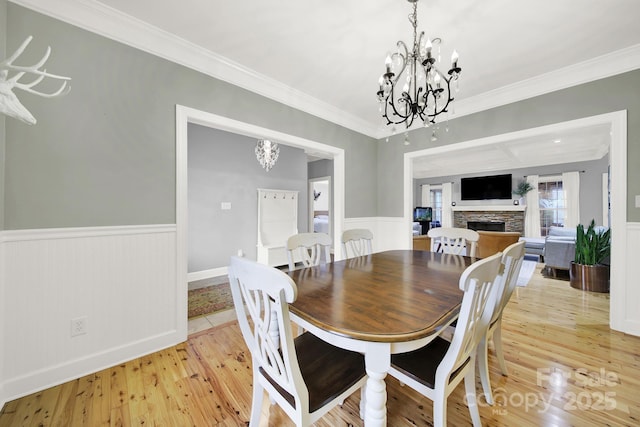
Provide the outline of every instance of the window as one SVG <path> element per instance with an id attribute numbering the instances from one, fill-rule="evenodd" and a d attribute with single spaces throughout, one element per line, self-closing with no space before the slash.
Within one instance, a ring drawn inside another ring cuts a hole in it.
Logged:
<path id="1" fill-rule="evenodd" d="M 565 196 L 564 198 L 563 184 L 561 176 L 551 176 L 547 177 L 540 177 L 538 185 L 539 198 L 540 220 L 541 236 L 548 236 L 549 228 L 552 226 L 564 227 L 566 213 Z"/>
<path id="2" fill-rule="evenodd" d="M 433 188 L 433 185 L 430 191 L 430 196 L 432 211 L 432 222 L 436 222 L 442 224 L 442 188 Z"/>

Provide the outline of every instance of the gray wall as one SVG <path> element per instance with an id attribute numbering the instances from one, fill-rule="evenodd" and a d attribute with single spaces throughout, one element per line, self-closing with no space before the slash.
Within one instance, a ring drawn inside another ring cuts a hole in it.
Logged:
<path id="1" fill-rule="evenodd" d="M 345 210 L 347 218 L 368 215 L 376 208 L 375 185 L 362 186 L 361 181 L 376 182 L 376 147 L 373 139 L 195 71 L 13 4 L 7 6 L 7 45 L 13 50 L 30 34 L 35 36 L 24 62 L 39 58 L 49 44 L 53 52 L 47 64 L 48 71 L 73 77 L 71 92 L 63 98 L 48 99 L 22 94 L 21 99 L 38 120 L 37 126 L 29 126 L 12 119 L 6 121 L 5 229 L 18 229 L 175 223 L 175 105 L 179 104 L 345 149 Z"/>
<path id="2" fill-rule="evenodd" d="M 333 179 L 333 172 L 334 164 L 333 160 L 326 159 L 322 159 L 308 163 L 308 179 L 319 178 L 329 176 Z"/>
<path id="3" fill-rule="evenodd" d="M 421 184 L 440 184 L 444 182 L 453 182 L 453 195 L 452 200 L 456 202 L 458 206 L 467 206 L 480 205 L 485 206 L 510 204 L 513 202 L 505 200 L 460 201 L 460 178 L 488 175 L 512 174 L 513 189 L 515 189 L 518 182 L 528 175 L 558 175 L 564 172 L 577 171 L 585 171 L 580 176 L 580 223 L 587 224 L 594 218 L 597 224 L 603 224 L 602 205 L 602 174 L 607 172 L 610 158 L 606 155 L 598 160 L 583 162 L 576 162 L 563 164 L 489 172 L 484 174 L 480 173 L 432 178 L 414 179 L 414 205 L 419 207 L 421 200 Z M 513 195 L 513 199 L 517 199 L 518 195 Z"/>
<path id="4" fill-rule="evenodd" d="M 6 119 L 4 114 L 0 114 L 0 230 L 4 230 L 4 213 L 5 199 L 4 195 L 5 181 L 5 123 Z M 7 19 L 7 5 L 6 0 L 0 0 L 0 28 L 6 28 Z M 6 31 L 0 31 L 0 58 L 4 59 L 6 56 Z"/>
<path id="5" fill-rule="evenodd" d="M 188 133 L 188 272 L 194 272 L 227 266 L 230 258 L 241 248 L 248 258 L 256 260 L 257 228 L 257 188 L 263 188 L 299 191 L 298 206 L 298 230 L 305 233 L 308 229 L 307 198 L 307 159 L 303 150 L 285 146 L 280 146 L 280 155 L 274 167 L 267 173 L 257 162 L 254 151 L 257 140 L 243 136 L 189 123 Z M 221 202 L 231 202 L 231 210 L 221 210 Z"/>
<path id="6" fill-rule="evenodd" d="M 73 77 L 72 92 L 63 98 L 44 99 L 23 93 L 21 100 L 39 121 L 35 127 L 10 119 L 6 119 L 6 140 L 4 228 L 9 229 L 167 223 L 175 223 L 175 104 L 184 105 L 345 149 L 345 211 L 347 217 L 372 216 L 403 216 L 402 161 L 404 152 L 448 144 L 625 109 L 628 113 L 628 221 L 640 221 L 640 211 L 634 207 L 634 195 L 640 193 L 640 144 L 635 143 L 640 137 L 640 99 L 635 88 L 640 87 L 640 69 L 630 72 L 451 120 L 449 133 L 442 132 L 436 144 L 429 141 L 429 130 L 421 129 L 411 132 L 412 145 L 404 147 L 401 135 L 372 144 L 370 138 L 197 72 L 16 5 L 8 3 L 6 35 L 8 49 L 13 50 L 31 33 L 35 38 L 24 60 L 37 59 L 49 44 L 54 51 L 47 65 L 49 71 Z"/>
<path id="7" fill-rule="evenodd" d="M 434 143 L 429 140 L 430 133 L 429 129 L 420 129 L 410 132 L 411 146 L 404 147 L 402 134 L 391 137 L 389 143 L 382 139 L 378 141 L 378 216 L 403 216 L 403 153 L 465 141 L 576 119 L 627 109 L 628 144 L 627 149 L 627 221 L 634 222 L 640 221 L 640 209 L 635 208 L 635 195 L 640 193 L 640 169 L 636 167 L 640 162 L 640 146 L 637 142 L 640 138 L 640 97 L 637 90 L 640 86 L 640 69 L 626 73 L 565 89 L 489 110 L 449 120 L 449 132 L 439 131 L 439 139 Z"/>

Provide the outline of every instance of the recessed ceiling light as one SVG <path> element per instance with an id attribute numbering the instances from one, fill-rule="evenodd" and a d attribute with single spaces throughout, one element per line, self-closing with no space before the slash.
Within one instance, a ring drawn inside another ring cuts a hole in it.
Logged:
<path id="1" fill-rule="evenodd" d="M 557 139 L 553 140 L 553 143 L 557 144 L 562 142 L 561 139 Z"/>

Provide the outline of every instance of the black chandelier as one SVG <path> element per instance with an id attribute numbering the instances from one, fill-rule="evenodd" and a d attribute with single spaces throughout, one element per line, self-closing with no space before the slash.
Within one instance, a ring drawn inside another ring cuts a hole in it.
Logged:
<path id="1" fill-rule="evenodd" d="M 448 107 L 455 100 L 451 95 L 451 86 L 454 81 L 456 91 L 458 87 L 458 79 L 461 69 L 458 65 L 458 53 L 454 50 L 451 59 L 452 64 L 446 75 L 436 67 L 436 59 L 433 55 L 434 44 L 438 47 L 438 63 L 440 62 L 439 53 L 441 39 L 437 38 L 429 40 L 422 31 L 418 38 L 417 27 L 417 0 L 408 0 L 413 6 L 413 13 L 408 16 L 409 20 L 413 27 L 413 45 L 410 53 L 404 41 L 397 41 L 397 52 L 388 55 L 385 62 L 386 72 L 379 78 L 379 89 L 377 95 L 382 115 L 386 120 L 388 125 L 393 125 L 405 123 L 408 129 L 418 116 L 427 127 L 434 122 L 437 116 L 448 111 Z M 400 80 L 404 75 L 404 82 Z"/>

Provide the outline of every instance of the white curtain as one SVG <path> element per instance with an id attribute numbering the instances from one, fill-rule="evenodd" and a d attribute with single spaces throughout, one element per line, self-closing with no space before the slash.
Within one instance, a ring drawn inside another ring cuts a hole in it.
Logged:
<path id="1" fill-rule="evenodd" d="M 539 195 L 538 190 L 538 175 L 530 175 L 526 177 L 527 182 L 534 188 L 530 191 L 526 194 L 525 225 L 525 237 L 541 237 L 540 220 Z"/>
<path id="2" fill-rule="evenodd" d="M 453 212 L 451 207 L 452 199 L 452 182 L 442 183 L 442 227 L 453 227 Z"/>
<path id="3" fill-rule="evenodd" d="M 431 207 L 431 202 L 430 185 L 428 184 L 423 184 L 421 187 L 421 205 L 419 206 L 426 207 Z"/>
<path id="4" fill-rule="evenodd" d="M 579 172 L 567 172 L 562 174 L 562 183 L 566 209 L 566 215 L 564 223 L 564 228 L 574 228 L 579 224 L 580 220 L 579 195 L 580 181 Z"/>

